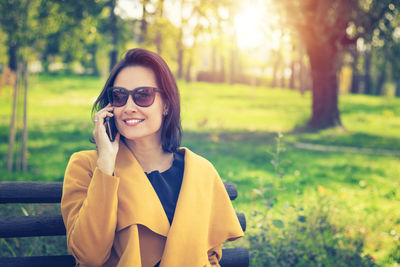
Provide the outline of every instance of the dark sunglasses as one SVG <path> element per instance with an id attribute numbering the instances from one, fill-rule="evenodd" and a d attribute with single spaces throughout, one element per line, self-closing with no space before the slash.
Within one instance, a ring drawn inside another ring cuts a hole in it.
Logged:
<path id="1" fill-rule="evenodd" d="M 152 87 L 139 87 L 132 90 L 128 90 L 122 87 L 109 87 L 108 92 L 109 102 L 115 107 L 120 107 L 125 105 L 130 95 L 131 95 L 133 100 L 135 104 L 141 107 L 149 107 L 154 103 L 156 92 L 160 92 L 160 90 L 156 88 Z"/>

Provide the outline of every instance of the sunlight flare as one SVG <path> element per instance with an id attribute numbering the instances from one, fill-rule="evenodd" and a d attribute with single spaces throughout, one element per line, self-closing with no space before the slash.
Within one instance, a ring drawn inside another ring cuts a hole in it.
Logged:
<path id="1" fill-rule="evenodd" d="M 279 36 L 272 34 L 273 29 L 276 22 L 276 17 L 273 13 L 269 8 L 270 6 L 269 1 L 254 1 L 251 5 L 247 3 L 235 17 L 234 23 L 237 34 L 238 44 L 240 48 L 251 48 L 258 47 L 262 45 L 272 48 L 279 42 Z"/>

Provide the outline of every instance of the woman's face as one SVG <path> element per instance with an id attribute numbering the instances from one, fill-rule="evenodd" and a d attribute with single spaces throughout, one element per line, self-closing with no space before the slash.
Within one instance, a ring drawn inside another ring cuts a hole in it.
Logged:
<path id="1" fill-rule="evenodd" d="M 131 95 L 124 106 L 114 108 L 114 114 L 116 126 L 121 135 L 128 139 L 136 141 L 145 138 L 150 138 L 154 139 L 158 142 L 161 142 L 161 129 L 164 106 L 162 98 L 158 91 L 155 96 L 154 103 L 148 107 L 141 107 L 135 104 Z M 154 72 L 149 68 L 138 66 L 129 66 L 122 69 L 117 76 L 113 86 L 126 88 L 128 90 L 132 90 L 136 88 L 146 86 L 158 88 Z"/>

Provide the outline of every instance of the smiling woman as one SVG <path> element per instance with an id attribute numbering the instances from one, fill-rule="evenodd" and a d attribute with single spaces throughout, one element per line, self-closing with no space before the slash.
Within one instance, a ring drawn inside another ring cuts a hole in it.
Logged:
<path id="1" fill-rule="evenodd" d="M 127 51 L 124 57 L 113 69 L 104 87 L 94 105 L 94 129 L 93 134 L 97 150 L 83 151 L 72 154 L 65 173 L 61 209 L 66 228 L 68 248 L 80 266 L 156 267 L 161 266 L 218 266 L 222 255 L 222 245 L 226 240 L 231 241 L 243 236 L 242 229 L 220 177 L 211 163 L 186 148 L 181 148 L 180 98 L 176 82 L 168 66 L 159 55 L 144 49 L 137 48 Z M 106 127 L 111 130 L 111 124 L 118 130 L 115 135 L 107 133 Z"/>

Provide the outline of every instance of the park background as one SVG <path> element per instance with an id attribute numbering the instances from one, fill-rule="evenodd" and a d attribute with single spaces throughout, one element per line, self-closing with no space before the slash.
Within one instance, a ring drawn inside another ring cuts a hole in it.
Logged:
<path id="1" fill-rule="evenodd" d="M 110 69 L 127 49 L 135 47 L 147 48 L 160 54 L 167 62 L 176 76 L 181 93 L 183 135 L 183 144 L 212 162 L 224 180 L 237 184 L 239 195 L 233 206 L 247 216 L 247 237 L 226 245 L 250 247 L 251 266 L 400 266 L 400 212 L 399 208 L 400 144 L 400 3 L 396 0 L 247 0 L 81 0 L 2 0 L 0 4 L 0 180 L 62 181 L 65 168 L 71 154 L 76 151 L 96 148 L 89 141 L 92 131 L 91 107 L 105 82 Z M 64 239 L 48 237 L 0 240 L 0 256 L 19 256 L 66 253 Z M 1 215 L 41 214 L 49 211 L 34 205 L 1 205 Z M 48 210 L 60 208 L 49 206 Z"/>

